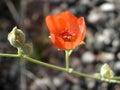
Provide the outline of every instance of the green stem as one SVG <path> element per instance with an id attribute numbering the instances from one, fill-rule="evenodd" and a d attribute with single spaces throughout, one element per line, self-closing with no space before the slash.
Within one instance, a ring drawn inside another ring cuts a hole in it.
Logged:
<path id="1" fill-rule="evenodd" d="M 116 76 L 110 79 L 120 80 L 120 76 Z"/>
<path id="2" fill-rule="evenodd" d="M 66 50 L 65 52 L 65 56 L 66 66 L 66 70 L 69 71 L 69 50 Z"/>
<path id="3" fill-rule="evenodd" d="M 30 62 L 29 61 L 36 64 L 39 64 L 39 65 L 45 66 L 45 67 L 52 68 L 52 69 L 59 70 L 65 72 L 67 72 L 77 76 L 84 77 L 84 78 L 93 78 L 93 79 L 97 79 L 97 80 L 106 81 L 106 82 L 110 82 L 110 83 L 120 83 L 120 81 L 119 80 L 114 80 L 114 79 L 107 78 L 107 79 L 101 79 L 101 78 L 96 77 L 94 75 L 89 75 L 90 74 L 80 73 L 80 72 L 77 72 L 73 70 L 70 71 L 70 69 L 68 69 L 68 71 L 66 70 L 66 68 L 63 68 L 59 66 L 51 65 L 51 64 L 45 63 L 40 61 L 29 57 L 24 55 L 17 55 L 17 54 L 2 54 L 1 52 L 0 55 L 1 57 L 14 57 L 14 58 L 20 58 Z M 68 51 L 66 56 L 70 56 L 68 55 Z M 67 60 L 69 60 L 69 58 L 67 57 Z M 67 68 L 69 68 L 69 64 L 68 65 Z M 70 72 L 69 71 L 70 71 Z"/>
<path id="4" fill-rule="evenodd" d="M 77 72 L 73 70 L 71 73 L 77 76 L 85 77 L 89 78 L 98 79 L 100 78 L 94 76 L 94 75 L 85 74 L 83 73 Z"/>
<path id="5" fill-rule="evenodd" d="M 22 51 L 21 47 L 16 48 L 18 49 L 18 55 L 21 56 L 22 56 Z"/>
<path id="6" fill-rule="evenodd" d="M 19 58 L 19 55 L 17 54 L 6 54 L 0 53 L 0 57 L 10 57 Z"/>
<path id="7" fill-rule="evenodd" d="M 43 66 L 57 70 L 64 71 L 65 72 L 69 72 L 65 69 L 67 68 L 64 68 L 57 66 L 46 63 L 40 61 L 26 56 L 25 56 L 21 57 L 21 58 L 34 63 L 39 64 Z M 90 78 L 99 79 L 97 78 L 92 75 L 84 74 L 79 72 L 73 71 L 71 71 L 71 74 L 73 74 L 77 76 L 85 77 Z"/>
<path id="8" fill-rule="evenodd" d="M 21 58 L 31 62 L 36 64 L 40 64 L 40 65 L 54 69 L 62 71 L 66 71 L 66 69 L 58 66 L 53 65 L 46 63 L 40 61 L 26 56 L 25 56 L 21 57 Z"/>

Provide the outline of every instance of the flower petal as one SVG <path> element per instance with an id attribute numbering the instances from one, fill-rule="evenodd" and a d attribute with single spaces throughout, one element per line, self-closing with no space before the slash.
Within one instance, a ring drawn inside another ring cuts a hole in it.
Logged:
<path id="1" fill-rule="evenodd" d="M 51 16 L 47 16 L 46 18 L 46 22 L 48 27 L 50 30 L 50 32 L 58 34 L 56 33 L 62 33 L 66 30 L 68 30 L 72 33 L 77 33 L 77 32 L 79 28 L 77 24 L 77 19 L 73 14 L 68 11 L 64 12 L 63 13 Z"/>
<path id="2" fill-rule="evenodd" d="M 54 17 L 52 16 L 47 16 L 46 19 L 46 23 L 50 31 L 50 32 L 54 33 L 58 33 L 57 29 L 58 30 L 59 29 L 56 25 L 55 20 L 54 22 Z"/>
<path id="3" fill-rule="evenodd" d="M 76 45 L 82 44 L 81 43 L 84 39 L 85 38 L 86 30 L 85 22 L 83 17 L 80 17 L 78 20 L 79 30 L 78 35 L 76 36 L 78 36 L 76 40 Z"/>
<path id="4" fill-rule="evenodd" d="M 70 32 L 75 34 L 79 32 L 76 32 L 80 29 L 79 28 L 77 24 L 77 19 L 71 12 L 67 11 L 62 13 L 61 12 L 61 17 L 66 21 L 68 28 Z"/>
<path id="5" fill-rule="evenodd" d="M 75 42 L 65 42 L 61 37 L 54 35 L 56 34 L 51 33 L 50 36 L 51 34 L 51 40 L 53 43 L 54 44 L 60 49 L 63 50 L 69 50 L 75 48 L 74 43 Z"/>

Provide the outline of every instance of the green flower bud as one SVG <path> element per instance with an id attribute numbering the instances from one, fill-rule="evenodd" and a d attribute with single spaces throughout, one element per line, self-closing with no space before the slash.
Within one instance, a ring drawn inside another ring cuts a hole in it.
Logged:
<path id="1" fill-rule="evenodd" d="M 8 39 L 11 45 L 14 47 L 19 48 L 17 47 L 22 47 L 24 45 L 25 41 L 25 34 L 21 31 L 23 30 L 17 29 L 16 25 L 8 35 Z"/>
<path id="2" fill-rule="evenodd" d="M 27 43 L 25 44 L 21 47 L 24 55 L 30 55 L 33 51 L 33 47 L 32 43 Z"/>
<path id="3" fill-rule="evenodd" d="M 100 73 L 103 79 L 104 78 L 112 78 L 114 75 L 114 73 L 108 64 L 104 64 L 101 68 Z"/>

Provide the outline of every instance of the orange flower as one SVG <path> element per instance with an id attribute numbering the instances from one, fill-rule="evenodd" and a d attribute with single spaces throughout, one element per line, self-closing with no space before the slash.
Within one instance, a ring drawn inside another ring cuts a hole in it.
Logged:
<path id="1" fill-rule="evenodd" d="M 71 12 L 67 11 L 63 12 L 59 14 L 51 16 L 47 16 L 46 19 L 46 23 L 49 29 L 50 33 L 50 38 L 54 45 L 56 45 L 59 49 L 64 50 L 69 50 L 73 49 L 77 46 L 84 43 L 84 40 L 83 42 L 85 35 L 86 31 L 85 20 L 84 22 L 84 17 L 82 17 L 78 18 L 74 16 Z"/>

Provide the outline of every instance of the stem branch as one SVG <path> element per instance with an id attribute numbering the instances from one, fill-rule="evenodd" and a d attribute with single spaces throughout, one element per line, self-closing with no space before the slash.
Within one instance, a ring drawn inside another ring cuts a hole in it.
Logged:
<path id="1" fill-rule="evenodd" d="M 70 62 L 67 61 L 66 68 L 60 67 L 61 66 L 56 66 L 51 64 L 45 63 L 35 59 L 29 57 L 24 55 L 12 54 L 6 54 L 0 53 L 0 56 L 3 57 L 11 57 L 25 59 L 23 60 L 29 61 L 33 63 L 37 64 L 50 68 L 57 70 L 64 71 L 62 72 L 67 72 L 72 74 L 78 76 L 86 78 L 90 78 L 99 80 L 109 82 L 116 83 L 120 83 L 120 81 L 118 80 L 113 79 L 109 78 L 105 79 L 102 79 L 98 77 L 96 77 L 93 75 L 91 75 L 83 73 L 77 72 L 73 70 L 70 72 L 69 72 L 70 68 L 69 70 L 69 64 L 68 63 Z M 65 52 L 68 54 L 65 56 L 70 56 L 69 55 L 68 52 Z M 70 58 L 66 57 L 66 61 L 67 60 L 70 60 L 68 59 Z M 66 70 L 67 67 L 68 70 Z"/>

